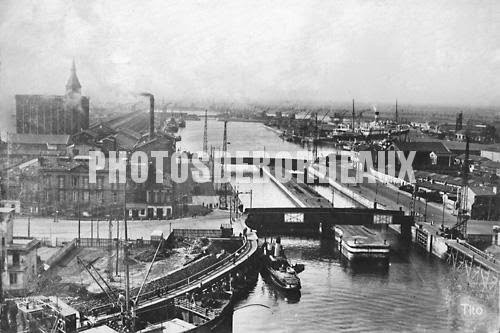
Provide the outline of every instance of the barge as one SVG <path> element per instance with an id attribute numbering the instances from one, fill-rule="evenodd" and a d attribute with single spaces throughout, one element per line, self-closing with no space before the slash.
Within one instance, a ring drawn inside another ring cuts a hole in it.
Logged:
<path id="1" fill-rule="evenodd" d="M 337 248 L 342 255 L 351 262 L 368 261 L 375 261 L 388 265 L 390 253 L 390 246 L 386 240 L 382 240 L 375 232 L 363 226 L 351 225 L 343 225 L 341 226 L 335 226 L 334 229 L 335 239 Z"/>

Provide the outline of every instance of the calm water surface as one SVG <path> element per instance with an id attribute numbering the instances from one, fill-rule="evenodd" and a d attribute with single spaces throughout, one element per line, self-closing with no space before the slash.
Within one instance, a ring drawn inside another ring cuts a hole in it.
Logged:
<path id="1" fill-rule="evenodd" d="M 292 297 L 280 291 L 261 277 L 246 299 L 240 302 L 239 306 L 248 306 L 234 313 L 234 332 L 432 332 L 491 332 L 493 328 L 484 326 L 496 319 L 496 314 L 484 307 L 484 315 L 478 318 L 464 315 L 462 305 L 465 295 L 459 291 L 453 281 L 453 273 L 447 264 L 409 247 L 392 255 L 389 270 L 381 272 L 374 269 L 354 270 L 343 264 L 331 241 L 289 238 L 282 239 L 290 261 L 304 263 L 306 268 L 301 274 L 302 290 L 300 297 Z M 271 151 L 286 150 L 292 152 L 302 147 L 283 141 L 272 131 L 257 123 L 229 123 L 228 128 L 229 151 L 242 150 L 262 150 Z M 233 182 L 241 192 L 253 189 L 253 207 L 293 206 L 292 202 L 272 183 L 242 184 L 233 178 Z M 182 139 L 179 146 L 181 150 L 201 151 L 203 140 L 203 121 L 191 121 L 180 132 Z M 222 140 L 223 123 L 209 119 L 208 145 L 221 146 Z M 346 207 L 354 205 L 347 198 L 335 193 L 334 203 L 336 207 Z M 317 187 L 318 192 L 330 201 L 332 193 L 328 187 Z M 250 203 L 249 195 L 242 195 L 241 199 L 247 208 Z"/>

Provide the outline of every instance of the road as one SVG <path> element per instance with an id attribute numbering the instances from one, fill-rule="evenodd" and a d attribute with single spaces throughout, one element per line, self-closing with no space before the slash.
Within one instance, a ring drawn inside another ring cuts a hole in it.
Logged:
<path id="1" fill-rule="evenodd" d="M 381 204 L 387 209 L 397 210 L 401 207 L 406 213 L 410 214 L 411 200 L 411 194 L 400 190 L 395 186 L 391 184 L 386 184 L 380 181 L 369 183 L 367 177 L 363 177 L 363 183 L 355 184 L 344 184 L 351 190 L 358 193 L 367 199 L 372 200 Z M 443 204 L 429 202 L 426 204 L 425 200 L 420 198 L 416 198 L 415 205 L 415 212 L 424 220 L 428 222 L 432 221 L 439 225 L 452 226 L 457 222 L 457 218 L 451 214 L 449 210 L 443 210 Z M 341 173 L 340 166 L 337 166 L 336 178 L 340 183 L 340 177 Z M 355 171 L 349 168 L 348 173 L 351 177 L 355 176 Z"/>
<path id="2" fill-rule="evenodd" d="M 377 183 L 362 183 L 355 187 L 350 188 L 357 191 L 369 199 L 377 202 L 383 205 L 388 209 L 399 209 L 400 207 L 408 213 L 410 212 L 411 202 L 411 194 L 398 190 L 391 185 L 387 185 L 378 181 Z M 454 216 L 447 210 L 443 211 L 442 204 L 432 203 L 430 202 L 426 204 L 425 200 L 417 198 L 415 202 L 415 212 L 418 214 L 428 222 L 433 221 L 437 224 L 443 223 L 447 226 L 451 226 L 455 224 L 457 220 L 456 216 Z"/>
<path id="3" fill-rule="evenodd" d="M 128 232 L 129 238 L 134 239 L 141 238 L 148 239 L 154 230 L 161 230 L 167 234 L 172 228 L 201 229 L 219 229 L 221 225 L 229 223 L 229 211 L 217 210 L 205 216 L 193 217 L 171 220 L 159 220 L 128 221 Z M 78 237 L 78 220 L 60 220 L 55 223 L 53 218 L 34 217 L 30 219 L 30 236 L 38 238 L 52 239 L 53 242 L 57 241 L 66 241 Z M 102 220 L 98 221 L 82 220 L 80 232 L 82 238 L 90 238 L 92 229 L 94 237 L 109 238 L 109 221 Z M 14 234 L 17 236 L 28 236 L 28 216 L 16 216 L 14 226 Z M 112 221 L 112 237 L 116 238 L 116 221 Z M 123 228 L 123 221 L 120 221 L 120 238 L 123 238 L 124 233 Z"/>

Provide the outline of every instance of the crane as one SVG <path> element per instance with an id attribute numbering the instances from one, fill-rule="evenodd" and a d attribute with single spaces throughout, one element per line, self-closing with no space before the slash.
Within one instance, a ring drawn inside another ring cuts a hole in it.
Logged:
<path id="1" fill-rule="evenodd" d="M 467 132 L 466 137 L 466 147 L 464 161 L 462 168 L 461 179 L 462 177 L 462 184 L 459 203 L 460 205 L 457 217 L 457 222 L 452 229 L 452 237 L 455 235 L 462 238 L 465 238 L 467 233 L 467 223 L 470 216 L 468 214 L 468 191 L 469 169 L 469 136 Z"/>
<path id="2" fill-rule="evenodd" d="M 97 270 L 92 264 L 91 262 L 87 262 L 82 259 L 77 255 L 77 262 L 82 265 L 92 278 L 103 291 L 107 296 L 111 303 L 118 303 L 118 296 L 115 292 L 100 274 Z"/>

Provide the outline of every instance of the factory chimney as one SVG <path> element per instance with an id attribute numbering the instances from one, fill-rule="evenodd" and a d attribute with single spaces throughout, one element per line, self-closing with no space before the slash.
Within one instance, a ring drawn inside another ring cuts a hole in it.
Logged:
<path id="1" fill-rule="evenodd" d="M 154 111 L 154 97 L 151 93 L 151 95 L 149 95 L 150 101 L 150 128 L 149 135 L 150 139 L 154 137 L 155 122 Z"/>
<path id="2" fill-rule="evenodd" d="M 149 97 L 150 101 L 150 128 L 149 135 L 150 139 L 153 138 L 154 134 L 155 123 L 154 120 L 155 120 L 154 113 L 154 96 L 151 94 L 147 92 L 140 93 L 141 96 Z"/>
<path id="3" fill-rule="evenodd" d="M 455 132 L 462 130 L 463 126 L 463 113 L 461 112 L 457 114 L 456 121 Z"/>

